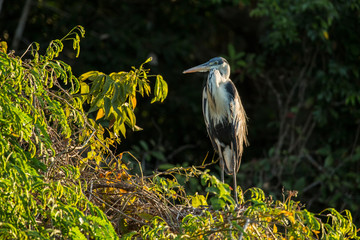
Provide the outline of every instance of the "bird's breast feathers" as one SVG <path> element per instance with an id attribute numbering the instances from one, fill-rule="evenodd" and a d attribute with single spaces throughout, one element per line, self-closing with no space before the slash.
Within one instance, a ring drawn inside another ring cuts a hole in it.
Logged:
<path id="1" fill-rule="evenodd" d="M 208 104 L 208 109 L 214 123 L 214 124 L 218 124 L 225 120 L 231 122 L 234 117 L 233 114 L 237 112 L 240 104 L 238 99 L 234 98 L 232 94 L 228 92 L 226 86 L 227 82 L 219 83 L 219 86 L 213 87 L 215 86 L 208 87 L 206 92 Z"/>

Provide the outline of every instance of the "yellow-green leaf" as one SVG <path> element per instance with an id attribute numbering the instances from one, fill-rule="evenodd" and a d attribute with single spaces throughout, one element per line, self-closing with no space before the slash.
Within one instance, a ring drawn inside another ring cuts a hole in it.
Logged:
<path id="1" fill-rule="evenodd" d="M 105 115 L 104 110 L 103 108 L 100 108 L 97 113 L 95 121 L 96 120 L 97 120 L 101 118 Z"/>
<path id="2" fill-rule="evenodd" d="M 327 31 L 323 31 L 323 35 L 326 40 L 330 39 L 329 38 L 329 35 Z"/>
<path id="3" fill-rule="evenodd" d="M 196 196 L 192 196 L 191 201 L 192 199 L 192 206 L 196 208 L 203 205 L 207 205 L 207 203 L 206 198 L 202 195 L 194 195 Z"/>
<path id="4" fill-rule="evenodd" d="M 95 76 L 96 76 L 100 73 L 97 71 L 90 71 L 88 72 L 87 72 L 81 75 L 79 78 L 80 81 L 84 81 L 89 78 Z"/>

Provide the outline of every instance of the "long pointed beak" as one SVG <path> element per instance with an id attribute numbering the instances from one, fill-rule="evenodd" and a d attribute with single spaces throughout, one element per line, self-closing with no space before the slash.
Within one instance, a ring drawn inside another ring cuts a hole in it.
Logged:
<path id="1" fill-rule="evenodd" d="M 197 72 L 205 72 L 210 70 L 210 65 L 209 67 L 208 63 L 204 63 L 204 64 L 199 65 L 191 68 L 184 71 L 183 70 L 183 74 Z"/>

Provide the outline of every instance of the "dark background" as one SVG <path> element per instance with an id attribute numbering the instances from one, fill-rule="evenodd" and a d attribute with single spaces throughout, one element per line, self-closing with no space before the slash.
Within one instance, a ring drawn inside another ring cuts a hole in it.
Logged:
<path id="1" fill-rule="evenodd" d="M 0 1 L 0 37 L 20 57 L 31 42 L 39 42 L 43 52 L 51 40 L 62 37 L 76 25 L 82 25 L 86 31 L 85 39 L 82 39 L 80 56 L 76 59 L 71 45 L 65 45 L 64 52 L 60 57 L 73 67 L 73 73 L 78 76 L 87 71 L 96 70 L 106 73 L 131 70 L 131 66 L 137 67 L 152 55 L 153 60 L 148 66 L 153 74 L 161 74 L 168 83 L 169 89 L 168 98 L 161 104 L 150 104 L 150 99 L 140 100 L 136 111 L 137 123 L 144 131 L 129 133 L 116 151 L 130 150 L 142 163 L 146 174 L 176 166 L 200 165 L 215 158 L 203 121 L 201 109 L 201 94 L 206 74 L 183 75 L 182 71 L 217 56 L 225 56 L 231 65 L 232 72 L 231 77 L 237 87 L 249 119 L 249 140 L 251 145 L 245 150 L 241 167 L 238 176 L 238 183 L 245 189 L 256 186 L 278 199 L 282 199 L 282 189 L 299 191 L 298 199 L 313 211 L 318 212 L 327 207 L 333 207 L 339 210 L 350 209 L 355 221 L 359 225 L 360 179 L 360 146 L 359 142 L 360 126 L 360 1 L 301 0 L 295 1 L 280 1 L 220 0 L 204 1 L 188 0 L 178 1 L 132 0 L 124 1 L 48 0 L 16 1 Z M 189 192 L 204 191 L 196 182 L 188 185 Z M 219 167 L 214 164 L 210 172 L 219 176 Z M 20 21 L 24 9 L 28 9 L 28 15 Z M 24 23 L 22 32 L 19 24 Z M 231 177 L 226 180 L 231 184 Z M 15 31 L 19 31 L 18 39 Z"/>

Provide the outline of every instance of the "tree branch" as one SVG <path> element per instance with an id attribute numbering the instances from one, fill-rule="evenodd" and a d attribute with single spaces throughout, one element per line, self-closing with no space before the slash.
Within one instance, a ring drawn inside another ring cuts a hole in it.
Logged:
<path id="1" fill-rule="evenodd" d="M 26 0 L 20 19 L 18 24 L 12 44 L 12 48 L 15 50 L 17 50 L 19 43 L 20 40 L 23 34 L 23 33 L 26 23 L 29 11 L 30 11 L 31 3 L 32 0 Z"/>

